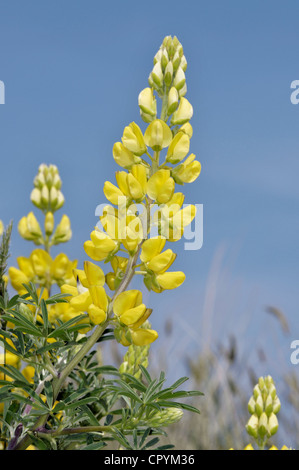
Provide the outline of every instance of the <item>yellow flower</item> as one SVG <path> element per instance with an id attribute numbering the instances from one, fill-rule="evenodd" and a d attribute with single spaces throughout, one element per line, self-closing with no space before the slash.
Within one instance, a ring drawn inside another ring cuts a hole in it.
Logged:
<path id="1" fill-rule="evenodd" d="M 153 94 L 153 89 L 151 88 L 145 88 L 145 89 L 141 91 L 138 97 L 138 104 L 142 112 L 151 116 L 156 116 L 157 110 L 156 100 Z"/>
<path id="2" fill-rule="evenodd" d="M 30 241 L 33 241 L 37 244 L 41 244 L 43 239 L 42 232 L 39 224 L 33 212 L 31 212 L 26 216 L 22 217 L 20 221 L 19 220 L 18 229 L 19 233 L 22 237 L 23 238 Z"/>
<path id="3" fill-rule="evenodd" d="M 166 158 L 166 160 L 170 162 L 171 163 L 175 164 L 181 161 L 186 156 L 189 151 L 190 145 L 190 141 L 189 136 L 185 133 L 181 131 L 175 135 L 169 146 Z"/>
<path id="4" fill-rule="evenodd" d="M 184 162 L 177 167 L 172 170 L 172 175 L 175 181 L 179 184 L 187 183 L 191 183 L 195 181 L 199 175 L 201 171 L 201 165 L 199 161 L 195 160 L 195 155 L 191 154 Z"/>
<path id="5" fill-rule="evenodd" d="M 166 250 L 162 253 L 161 252 L 165 245 L 166 240 L 160 237 L 156 237 L 147 240 L 143 243 L 140 258 L 145 264 L 148 269 L 156 273 L 163 273 L 171 266 L 177 256 L 170 249 Z"/>
<path id="6" fill-rule="evenodd" d="M 138 156 L 139 156 L 143 155 L 146 151 L 147 150 L 141 130 L 138 125 L 134 122 L 133 122 L 128 126 L 126 126 L 123 133 L 122 142 L 125 147 L 134 154 Z"/>
<path id="7" fill-rule="evenodd" d="M 119 318 L 122 323 L 128 326 L 131 326 L 138 322 L 143 316 L 146 310 L 146 306 L 142 302 L 142 293 L 138 290 L 130 290 L 122 293 L 117 296 L 113 304 L 113 310 L 115 314 Z"/>
<path id="8" fill-rule="evenodd" d="M 127 169 L 131 167 L 134 164 L 139 162 L 140 158 L 135 155 L 120 142 L 118 142 L 114 144 L 113 149 L 113 156 L 116 163 L 122 167 Z"/>
<path id="9" fill-rule="evenodd" d="M 138 164 L 140 165 L 133 165 L 130 172 L 127 177 L 127 183 L 129 192 L 132 198 L 136 201 L 141 201 L 144 197 L 146 193 L 147 185 L 147 172 L 145 166 Z"/>
<path id="10" fill-rule="evenodd" d="M 69 217 L 67 215 L 63 215 L 60 222 L 57 226 L 54 233 L 51 241 L 55 246 L 55 244 L 64 243 L 70 240 L 72 236 L 71 226 Z"/>
<path id="11" fill-rule="evenodd" d="M 196 207 L 193 205 L 189 205 L 178 211 L 179 204 L 174 204 L 169 206 L 163 206 L 160 212 L 161 217 L 160 230 L 161 236 L 165 237 L 170 241 L 177 241 L 181 239 L 183 235 L 185 227 L 191 223 L 194 218 L 196 214 Z"/>
<path id="12" fill-rule="evenodd" d="M 70 300 L 70 307 L 79 312 L 87 312 L 90 320 L 93 324 L 99 324 L 105 321 L 107 317 L 108 302 L 108 298 L 104 289 L 103 286 L 105 282 L 105 276 L 101 268 L 93 263 L 86 261 L 84 264 L 84 271 L 75 270 L 75 275 L 77 275 L 79 282 L 77 288 L 69 285 L 63 285 L 60 292 L 70 294 L 73 296 Z"/>
<path id="13" fill-rule="evenodd" d="M 182 97 L 181 97 L 179 105 L 177 109 L 174 113 L 171 120 L 171 125 L 179 125 L 183 124 L 187 122 L 192 118 L 193 112 L 193 108 L 192 106 L 186 98 Z"/>
<path id="14" fill-rule="evenodd" d="M 91 240 L 84 242 L 84 249 L 88 256 L 92 259 L 96 261 L 101 261 L 107 258 L 107 256 L 117 248 L 118 244 L 116 241 L 107 234 L 97 229 L 91 232 Z"/>
<path id="15" fill-rule="evenodd" d="M 0 235 L 1 237 L 4 231 L 4 226 L 2 221 L 0 219 Z"/>
<path id="16" fill-rule="evenodd" d="M 151 329 L 141 328 L 142 324 L 146 321 L 153 310 L 147 308 L 142 302 L 142 293 L 137 290 L 130 290 L 122 293 L 117 296 L 113 304 L 113 310 L 116 316 L 122 325 L 120 328 L 116 328 L 115 332 L 118 339 L 125 347 L 132 343 L 138 346 L 142 346 L 150 344 L 157 339 L 158 335 L 157 332 Z"/>
<path id="17" fill-rule="evenodd" d="M 156 237 L 147 240 L 143 243 L 140 258 L 143 262 L 146 270 L 153 272 L 145 276 L 145 283 L 148 288 L 153 290 L 158 293 L 162 292 L 165 289 L 174 289 L 180 286 L 185 281 L 185 274 L 182 272 L 165 272 L 172 264 L 177 256 L 169 249 L 162 252 L 166 242 L 165 238 L 160 237 Z"/>
<path id="18" fill-rule="evenodd" d="M 160 169 L 155 173 L 151 176 L 147 184 L 147 193 L 151 199 L 155 201 L 159 204 L 167 203 L 173 196 L 175 187 L 175 183 L 173 179 L 170 175 L 170 170 L 164 169 Z"/>
<path id="19" fill-rule="evenodd" d="M 172 132 L 168 126 L 163 120 L 159 119 L 155 119 L 147 128 L 144 135 L 144 139 L 145 143 L 155 151 L 159 151 L 169 145 L 172 139 Z"/>

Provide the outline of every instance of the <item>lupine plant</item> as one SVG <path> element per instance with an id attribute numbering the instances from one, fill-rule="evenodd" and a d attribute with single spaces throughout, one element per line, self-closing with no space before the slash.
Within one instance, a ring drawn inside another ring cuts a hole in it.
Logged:
<path id="1" fill-rule="evenodd" d="M 153 310 L 144 304 L 141 290 L 129 287 L 133 279 L 142 279 L 148 290 L 160 295 L 165 290 L 178 288 L 186 280 L 183 272 L 170 270 L 177 256 L 165 243 L 174 244 L 183 237 L 185 227 L 192 223 L 196 213 L 195 205 L 184 206 L 183 185 L 196 181 L 202 166 L 189 151 L 193 129 L 189 122 L 193 113 L 193 107 L 185 97 L 187 90 L 185 73 L 187 65 L 182 46 L 176 37 L 167 36 L 155 56 L 148 87 L 141 91 L 138 98 L 141 119 L 147 124 L 144 132 L 135 121 L 125 127 L 121 141 L 114 144 L 112 153 L 115 161 L 122 169 L 115 174 L 116 184 L 106 181 L 103 191 L 109 203 L 104 205 L 99 222 L 83 245 L 88 258 L 81 269 L 63 253 L 51 258 L 51 247 L 68 241 L 72 235 L 69 218 L 64 214 L 55 229 L 54 214 L 63 206 L 64 200 L 61 190 L 61 180 L 56 166 L 42 164 L 34 181 L 31 201 L 44 215 L 43 230 L 33 212 L 22 218 L 18 226 L 19 234 L 36 245 L 30 256 L 17 258 L 18 268 L 9 267 L 9 282 L 16 292 L 11 298 L 8 293 L 5 262 L 1 263 L 1 324 L 0 339 L 4 349 L 0 367 L 1 448 L 9 450 L 40 449 L 99 449 L 116 446 L 126 449 L 160 448 L 158 435 L 165 434 L 165 427 L 180 420 L 183 410 L 198 412 L 196 408 L 179 399 L 201 394 L 197 391 L 176 390 L 188 379 L 184 376 L 165 388 L 165 373 L 153 379 L 148 370 L 150 345 L 159 337 L 148 322 Z M 102 364 L 96 350 L 105 341 L 118 341 L 127 349 L 122 363 L 117 367 Z M 10 234 L 10 227 L 2 235 L 1 259 L 7 260 Z"/>

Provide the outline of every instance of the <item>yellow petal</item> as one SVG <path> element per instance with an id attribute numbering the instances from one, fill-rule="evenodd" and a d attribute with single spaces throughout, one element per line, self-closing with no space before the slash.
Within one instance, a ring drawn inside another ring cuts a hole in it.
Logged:
<path id="1" fill-rule="evenodd" d="M 83 311 L 87 311 L 87 310 L 89 306 L 92 302 L 92 299 L 90 294 L 89 291 L 86 291 L 72 298 L 71 297 L 70 303 L 71 307 L 78 311 L 78 310 Z"/>
<path id="2" fill-rule="evenodd" d="M 108 305 L 108 300 L 106 292 L 104 288 L 104 287 L 97 286 L 93 286 L 89 288 L 89 291 L 92 299 L 92 303 L 96 306 L 100 308 L 105 311 L 107 311 Z"/>
<path id="3" fill-rule="evenodd" d="M 144 314 L 146 310 L 146 306 L 143 304 L 141 304 L 136 307 L 126 310 L 120 317 L 121 322 L 128 326 L 130 325 L 134 325 L 134 323 L 138 322 L 140 319 Z"/>
<path id="4" fill-rule="evenodd" d="M 131 334 L 133 343 L 137 346 L 144 346 L 150 344 L 155 341 L 158 337 L 158 333 L 155 330 L 149 329 L 140 328 L 136 330 L 132 330 Z"/>
<path id="5" fill-rule="evenodd" d="M 105 277 L 104 273 L 100 267 L 91 262 L 85 260 L 84 265 L 84 269 L 88 283 L 91 286 L 95 285 L 99 286 L 103 286 L 105 283 Z"/>
<path id="6" fill-rule="evenodd" d="M 115 205 L 119 205 L 119 198 L 123 198 L 124 196 L 123 192 L 116 186 L 111 183 L 112 182 L 106 181 L 104 185 L 104 186 L 103 190 L 106 197 L 111 203 Z"/>
<path id="7" fill-rule="evenodd" d="M 167 272 L 162 274 L 158 274 L 156 278 L 160 286 L 164 289 L 170 289 L 168 290 L 174 289 L 180 286 L 184 281 L 186 276 L 183 272 Z"/>
<path id="8" fill-rule="evenodd" d="M 91 304 L 88 308 L 88 314 L 90 319 L 93 324 L 97 325 L 102 323 L 106 320 L 107 316 L 105 311 L 98 307 L 93 304 Z"/>

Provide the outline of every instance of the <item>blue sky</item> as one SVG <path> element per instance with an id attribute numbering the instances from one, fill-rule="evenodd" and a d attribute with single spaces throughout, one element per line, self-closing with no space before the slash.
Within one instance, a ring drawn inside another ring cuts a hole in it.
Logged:
<path id="1" fill-rule="evenodd" d="M 204 244 L 201 250 L 184 252 L 181 245 L 175 244 L 178 255 L 175 268 L 186 273 L 187 281 L 179 290 L 159 296 L 151 294 L 147 301 L 156 309 L 151 320 L 165 338 L 162 327 L 165 318 L 173 317 L 175 338 L 184 336 L 186 343 L 194 347 L 213 338 L 225 337 L 230 330 L 238 334 L 245 352 L 258 341 L 270 351 L 279 351 L 282 367 L 289 367 L 289 343 L 298 337 L 299 289 L 298 211 L 299 195 L 299 107 L 290 103 L 291 82 L 299 78 L 297 55 L 299 39 L 298 19 L 299 5 L 296 1 L 223 1 L 219 0 L 128 2 L 72 1 L 1 1 L 0 6 L 0 78 L 6 86 L 6 104 L 0 106 L 0 154 L 1 162 L 0 217 L 6 224 L 11 218 L 16 222 L 32 209 L 29 199 L 33 179 L 40 163 L 55 163 L 60 169 L 66 201 L 63 211 L 71 217 L 73 240 L 64 248 L 71 258 L 85 259 L 83 244 L 97 220 L 94 214 L 96 206 L 104 201 L 102 189 L 105 180 L 113 180 L 117 167 L 112 157 L 112 144 L 120 139 L 124 126 L 134 120 L 141 124 L 137 102 L 138 93 L 146 86 L 153 58 L 165 35 L 177 35 L 183 45 L 188 64 L 187 72 L 188 98 L 194 107 L 192 149 L 202 164 L 202 173 L 195 183 L 185 188 L 187 202 L 204 204 Z M 291 337 L 285 338 L 280 334 L 278 324 L 265 313 L 265 305 L 273 305 L 283 310 L 291 325 Z M 12 245 L 12 264 L 18 255 L 29 255 L 32 246 L 19 238 L 15 229 Z M 274 370 L 279 359 L 273 355 L 267 367 Z M 268 373 L 261 364 L 256 364 L 261 373 Z M 209 331 L 202 328 L 203 319 Z M 272 335 L 278 338 L 276 347 Z"/>

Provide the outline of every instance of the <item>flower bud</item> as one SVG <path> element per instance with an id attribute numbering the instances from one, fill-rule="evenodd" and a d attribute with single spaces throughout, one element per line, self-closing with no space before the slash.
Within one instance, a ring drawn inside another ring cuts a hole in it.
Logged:
<path id="1" fill-rule="evenodd" d="M 270 415 L 273 411 L 273 401 L 271 395 L 268 395 L 265 402 L 265 411 L 268 417 L 269 415 L 270 417 Z"/>
<path id="2" fill-rule="evenodd" d="M 265 412 L 263 412 L 259 418 L 258 425 L 258 434 L 262 437 L 264 437 L 268 432 L 268 420 L 267 416 Z"/>
<path id="3" fill-rule="evenodd" d="M 166 67 L 169 62 L 169 59 L 168 54 L 166 48 L 163 48 L 161 51 L 161 59 L 160 63 L 161 61 L 162 70 L 165 70 Z"/>
<path id="4" fill-rule="evenodd" d="M 248 403 L 248 410 L 250 414 L 254 414 L 255 412 L 255 401 L 253 397 L 251 397 Z"/>
<path id="5" fill-rule="evenodd" d="M 19 312 L 28 320 L 33 323 L 34 321 L 34 317 L 33 313 L 27 305 L 23 303 L 20 303 L 19 308 Z"/>
<path id="6" fill-rule="evenodd" d="M 171 88 L 168 95 L 168 103 L 167 114 L 170 115 L 177 109 L 178 105 L 179 97 L 177 89 L 175 87 L 171 87 Z"/>
<path id="7" fill-rule="evenodd" d="M 173 67 L 172 62 L 169 62 L 167 65 L 166 70 L 165 68 L 164 79 L 165 84 L 168 88 L 170 86 L 173 78 Z"/>
<path id="8" fill-rule="evenodd" d="M 158 88 L 161 88 L 163 83 L 163 73 L 162 69 L 161 64 L 160 62 L 157 62 L 154 67 L 151 74 L 151 77 L 153 81 Z"/>
<path id="9" fill-rule="evenodd" d="M 279 423 L 278 425 L 278 420 L 275 414 L 273 413 L 271 413 L 268 420 L 268 429 L 270 436 L 273 436 L 278 431 Z"/>
<path id="10" fill-rule="evenodd" d="M 44 185 L 42 188 L 41 193 L 41 202 L 44 208 L 48 207 L 49 201 L 50 196 L 48 187 Z"/>
<path id="11" fill-rule="evenodd" d="M 185 74 L 181 67 L 179 67 L 176 73 L 173 84 L 178 91 L 185 85 L 186 79 Z"/>
<path id="12" fill-rule="evenodd" d="M 258 417 L 260 417 L 264 410 L 264 405 L 263 400 L 261 395 L 259 395 L 256 400 L 255 411 Z"/>
<path id="13" fill-rule="evenodd" d="M 138 104 L 143 113 L 147 114 L 151 116 L 156 116 L 157 112 L 157 107 L 156 100 L 153 94 L 153 89 L 151 88 L 146 88 L 140 92 L 138 99 Z"/>
<path id="14" fill-rule="evenodd" d="M 52 212 L 47 212 L 47 213 L 45 217 L 45 232 L 47 236 L 51 235 L 54 229 L 54 217 Z"/>
<path id="15" fill-rule="evenodd" d="M 58 224 L 51 240 L 54 245 L 61 243 L 63 243 L 69 241 L 72 235 L 70 220 L 68 216 L 67 215 L 63 215 L 59 224 Z"/>
<path id="16" fill-rule="evenodd" d="M 172 60 L 173 68 L 174 71 L 178 71 L 177 70 L 180 65 L 181 61 L 181 59 L 179 55 L 178 51 L 176 51 Z"/>
<path id="17" fill-rule="evenodd" d="M 259 420 L 256 414 L 253 414 L 250 418 L 246 426 L 246 431 L 247 429 L 248 434 L 256 438 L 257 438 L 258 434 L 258 428 Z"/>
<path id="18" fill-rule="evenodd" d="M 31 193 L 30 200 L 31 198 L 31 201 L 36 207 L 41 208 L 42 208 L 41 197 L 41 191 L 39 190 L 40 189 L 34 188 Z"/>

